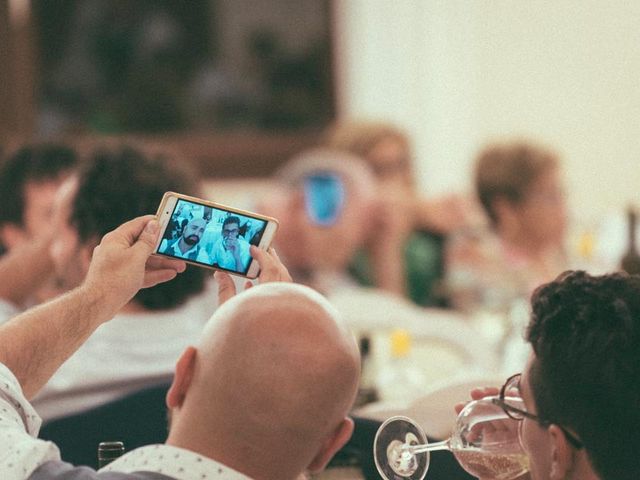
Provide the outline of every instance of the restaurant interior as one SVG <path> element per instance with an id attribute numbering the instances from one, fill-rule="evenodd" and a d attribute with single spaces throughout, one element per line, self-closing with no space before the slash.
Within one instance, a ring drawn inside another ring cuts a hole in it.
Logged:
<path id="1" fill-rule="evenodd" d="M 438 0 L 195 0 L 188 2 L 153 0 L 0 0 L 0 159 L 5 160 L 27 144 L 62 144 L 87 158 L 98 148 L 134 147 L 146 152 L 162 152 L 186 165 L 198 177 L 200 198 L 241 210 L 276 217 L 281 225 L 272 242 L 294 280 L 322 292 L 337 309 L 359 346 L 362 371 L 352 415 L 376 426 L 397 414 L 413 419 L 431 439 L 448 439 L 457 420 L 456 404 L 467 400 L 474 386 L 501 386 L 506 378 L 524 368 L 531 349 L 524 336 L 530 314 L 530 293 L 566 270 L 583 270 L 595 274 L 637 269 L 636 213 L 640 203 L 640 137 L 638 130 L 640 55 L 640 5 L 634 2 Z M 144 440 L 102 428 L 113 415 L 158 423 L 149 430 L 162 436 L 164 420 L 163 390 L 142 398 L 134 397 L 140 384 L 133 382 L 90 411 L 67 403 L 58 389 L 42 400 L 42 412 L 57 401 L 56 414 L 42 413 L 44 436 L 60 445 L 63 459 L 76 463 L 97 450 L 94 440 L 123 441 L 128 451 Z M 361 435 L 339 452 L 325 471 L 311 477 L 323 480 L 379 478 L 372 452 L 373 434 Z M 313 226 L 302 226 L 281 185 L 304 182 L 305 212 Z M 436 465 L 436 458 L 450 454 L 435 452 L 427 478 L 472 478 Z M 209 274 L 205 294 L 214 296 L 215 282 Z M 103 367 L 128 370 L 116 361 Z M 494 192 L 508 183 L 504 199 Z M 152 342 L 140 327 L 141 343 Z M 366 173 L 348 166 L 352 158 Z M 233 277 L 239 290 L 246 279 Z"/>

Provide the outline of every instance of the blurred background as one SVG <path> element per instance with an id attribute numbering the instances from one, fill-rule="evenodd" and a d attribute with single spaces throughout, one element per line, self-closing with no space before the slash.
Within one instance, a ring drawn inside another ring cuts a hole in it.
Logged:
<path id="1" fill-rule="evenodd" d="M 85 158 L 97 143 L 149 145 L 193 165 L 203 181 L 205 198 L 281 218 L 275 245 L 295 280 L 320 290 L 337 306 L 360 341 L 363 369 L 358 406 L 363 416 L 379 420 L 402 412 L 429 424 L 431 435 L 445 439 L 453 419 L 452 405 L 476 385 L 500 384 L 505 375 L 521 369 L 529 348 L 521 338 L 528 319 L 528 300 L 532 289 L 570 267 L 597 273 L 617 270 L 629 259 L 627 271 L 640 273 L 640 257 L 633 232 L 640 235 L 635 207 L 640 206 L 640 129 L 637 118 L 640 107 L 640 2 L 581 0 L 547 1 L 505 0 L 0 0 L 0 158 L 10 159 L 17 147 L 48 140 L 72 147 Z M 146 154 L 114 153 L 117 177 L 135 193 L 142 191 L 132 165 L 155 173 L 142 162 Z M 119 185 L 109 177 L 102 195 L 111 200 Z M 331 222 L 318 222 L 329 205 Z M 14 181 L 0 191 L 13 193 Z M 88 186 L 89 197 L 101 196 Z"/>
<path id="2" fill-rule="evenodd" d="M 188 2 L 154 1 L 1 0 L 0 7 L 0 137 L 3 141 L 34 136 L 117 134 L 155 135 L 178 145 L 211 176 L 258 176 L 267 174 L 292 153 L 317 141 L 314 134 L 338 117 L 382 117 L 404 127 L 413 138 L 419 189 L 432 194 L 466 190 L 475 152 L 486 143 L 503 137 L 522 136 L 548 144 L 562 155 L 567 175 L 568 198 L 572 213 L 587 224 L 638 199 L 640 140 L 635 114 L 640 106 L 640 94 L 636 79 L 640 70 L 639 37 L 640 4 L 618 0 L 607 2 L 569 0 L 559 3 L 518 1 L 322 0 L 200 0 Z"/>

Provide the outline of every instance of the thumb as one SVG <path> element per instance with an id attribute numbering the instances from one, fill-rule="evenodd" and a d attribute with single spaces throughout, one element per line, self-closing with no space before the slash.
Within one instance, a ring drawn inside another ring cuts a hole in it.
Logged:
<path id="1" fill-rule="evenodd" d="M 230 275 L 221 271 L 217 271 L 214 273 L 214 277 L 218 283 L 218 295 L 219 305 L 221 305 L 231 298 L 236 295 L 236 289 L 235 284 L 232 279 Z"/>
<path id="2" fill-rule="evenodd" d="M 158 237 L 159 225 L 158 221 L 155 219 L 151 219 L 146 225 L 134 245 L 134 248 L 143 252 L 147 255 L 150 255 L 153 251 L 156 245 Z"/>

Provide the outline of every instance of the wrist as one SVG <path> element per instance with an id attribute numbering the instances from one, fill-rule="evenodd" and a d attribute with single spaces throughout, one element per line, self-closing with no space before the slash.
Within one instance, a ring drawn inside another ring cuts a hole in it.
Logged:
<path id="1" fill-rule="evenodd" d="M 74 299 L 85 311 L 90 312 L 91 319 L 97 324 L 101 324 L 111 319 L 124 305 L 116 299 L 112 298 L 102 289 L 86 284 L 82 284 L 70 293 L 75 297 Z"/>

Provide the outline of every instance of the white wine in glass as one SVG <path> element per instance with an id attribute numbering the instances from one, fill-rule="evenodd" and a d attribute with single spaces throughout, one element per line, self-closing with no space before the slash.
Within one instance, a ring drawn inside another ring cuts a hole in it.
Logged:
<path id="1" fill-rule="evenodd" d="M 510 480 L 528 472 L 528 459 L 520 444 L 518 434 L 518 422 L 507 415 L 495 397 L 489 397 L 468 403 L 458 416 L 451 437 L 445 441 L 429 444 L 423 429 L 409 418 L 400 416 L 392 417 L 385 421 L 379 429 L 374 440 L 374 459 L 380 475 L 386 480 L 398 480 L 407 478 L 413 480 L 422 480 L 427 472 L 430 460 L 429 452 L 439 450 L 450 450 L 455 456 L 462 468 L 474 476 L 499 480 Z M 509 398 L 509 404 L 522 403 L 521 399 Z"/>

